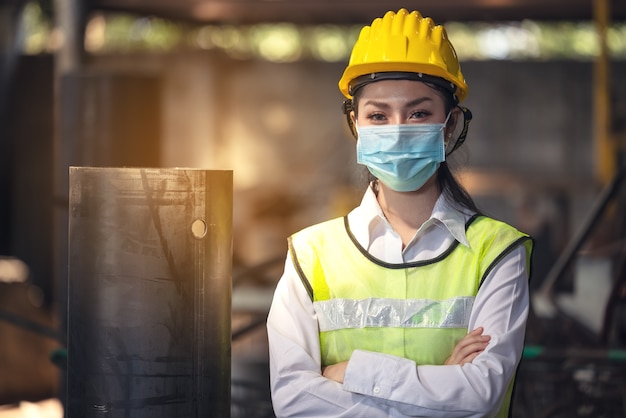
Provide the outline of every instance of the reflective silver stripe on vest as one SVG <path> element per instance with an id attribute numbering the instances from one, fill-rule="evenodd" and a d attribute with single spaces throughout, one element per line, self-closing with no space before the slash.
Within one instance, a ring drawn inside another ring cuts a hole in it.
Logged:
<path id="1" fill-rule="evenodd" d="M 474 297 L 457 297 L 441 301 L 422 299 L 402 300 L 404 299 L 372 298 L 360 300 L 342 299 L 334 299 L 314 302 L 314 307 L 317 314 L 321 332 L 352 328 L 379 327 L 410 328 L 467 328 Z"/>

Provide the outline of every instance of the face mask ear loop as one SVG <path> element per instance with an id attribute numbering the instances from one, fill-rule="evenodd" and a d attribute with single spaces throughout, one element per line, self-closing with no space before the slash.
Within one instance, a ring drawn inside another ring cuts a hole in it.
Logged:
<path id="1" fill-rule="evenodd" d="M 351 99 L 347 99 L 343 101 L 342 106 L 342 110 L 343 112 L 346 116 L 347 123 L 354 138 L 357 139 L 357 132 L 351 117 L 351 113 L 354 109 L 353 107 L 353 103 Z"/>
<path id="2" fill-rule="evenodd" d="M 450 151 L 446 152 L 446 157 L 451 154 L 464 143 L 468 133 L 469 125 L 473 117 L 471 111 L 467 108 L 459 106 L 463 114 L 464 122 L 463 128 L 459 136 L 455 142 L 454 145 Z"/>

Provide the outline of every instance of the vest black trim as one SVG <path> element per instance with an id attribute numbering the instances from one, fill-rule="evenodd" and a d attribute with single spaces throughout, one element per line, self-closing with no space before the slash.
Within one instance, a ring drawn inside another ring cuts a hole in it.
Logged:
<path id="1" fill-rule="evenodd" d="M 288 237 L 288 248 L 291 255 L 292 262 L 309 296 L 312 301 L 314 300 L 314 294 L 313 289 L 299 263 L 291 237 Z"/>
<path id="2" fill-rule="evenodd" d="M 454 240 L 450 247 L 441 254 L 434 258 L 415 262 L 403 263 L 388 263 L 373 256 L 364 248 L 361 245 L 351 231 L 349 224 L 348 217 L 344 215 L 344 226 L 349 237 L 358 250 L 370 261 L 380 266 L 391 269 L 402 269 L 429 265 L 441 261 L 454 251 L 455 248 L 460 244 L 458 240 Z M 466 231 L 469 227 L 480 215 L 475 214 L 467 220 L 465 227 Z"/>
<path id="3" fill-rule="evenodd" d="M 528 241 L 535 242 L 530 236 L 524 236 L 519 238 L 508 246 L 503 252 L 501 252 L 487 268 L 484 273 L 479 283 L 478 290 L 481 287 L 484 281 L 490 273 L 500 261 L 512 252 L 514 249 Z M 532 252 L 534 248 L 534 244 L 531 248 L 531 254 L 528 255 L 529 259 L 532 257 Z M 528 275 L 530 280 L 531 273 L 529 270 Z"/>

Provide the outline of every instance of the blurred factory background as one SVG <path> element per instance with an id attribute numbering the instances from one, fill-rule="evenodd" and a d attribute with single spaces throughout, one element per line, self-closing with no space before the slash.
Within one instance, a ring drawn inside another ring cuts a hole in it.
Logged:
<path id="1" fill-rule="evenodd" d="M 460 178 L 484 211 L 533 235 L 536 242 L 533 300 L 525 353 L 518 376 L 514 417 L 626 417 L 626 161 L 626 2 L 619 0 L 447 0 L 433 1 L 203 0 L 1 0 L 0 9 L 0 417 L 58 417 L 62 415 L 67 297 L 68 166 L 185 167 L 234 170 L 232 345 L 232 417 L 272 417 L 267 378 L 267 346 L 264 324 L 272 294 L 285 260 L 287 236 L 305 226 L 347 213 L 360 199 L 365 183 L 364 171 L 355 164 L 355 147 L 340 109 L 342 97 L 336 86 L 360 27 L 388 10 L 416 9 L 446 25 L 471 90 L 466 103 L 474 115 L 465 149 L 454 161 Z"/>

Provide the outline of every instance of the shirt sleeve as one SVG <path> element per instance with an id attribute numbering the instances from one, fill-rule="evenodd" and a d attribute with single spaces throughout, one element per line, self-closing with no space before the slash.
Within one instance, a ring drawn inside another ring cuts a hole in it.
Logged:
<path id="1" fill-rule="evenodd" d="M 322 376 L 319 340 L 319 330 L 312 302 L 291 261 L 288 256 L 283 275 L 277 285 L 267 321 L 270 364 L 270 383 L 273 407 L 277 417 L 322 417 L 326 418 L 341 417 L 361 417 L 368 418 L 389 416 L 389 407 L 371 396 L 345 390 L 342 385 Z"/>
<path id="2" fill-rule="evenodd" d="M 492 416 L 497 412 L 521 358 L 528 312 L 528 273 L 526 269 L 526 249 L 520 246 L 503 259 L 492 271 L 484 281 L 473 305 L 468 331 L 480 326 L 484 327 L 484 334 L 491 336 L 490 345 L 471 362 L 464 365 L 416 365 L 413 361 L 389 355 L 358 350 L 354 352 L 348 363 L 343 385 L 344 390 L 376 399 L 383 405 L 389 406 L 401 416 L 458 417 L 477 417 Z"/>

